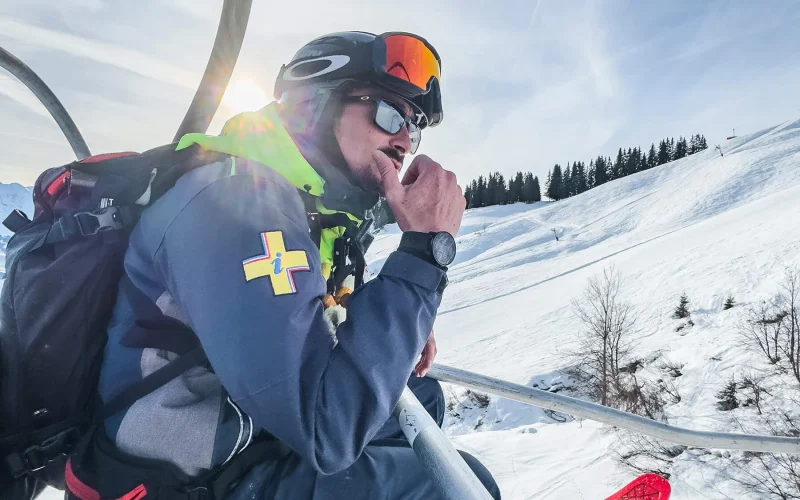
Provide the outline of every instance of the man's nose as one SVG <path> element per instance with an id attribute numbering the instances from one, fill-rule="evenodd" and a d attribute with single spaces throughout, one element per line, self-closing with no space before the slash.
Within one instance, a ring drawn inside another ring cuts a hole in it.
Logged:
<path id="1" fill-rule="evenodd" d="M 406 154 L 410 151 L 411 147 L 411 142 L 410 135 L 408 130 L 407 125 L 403 125 L 399 131 L 391 137 L 390 146 L 396 150 L 402 155 Z"/>

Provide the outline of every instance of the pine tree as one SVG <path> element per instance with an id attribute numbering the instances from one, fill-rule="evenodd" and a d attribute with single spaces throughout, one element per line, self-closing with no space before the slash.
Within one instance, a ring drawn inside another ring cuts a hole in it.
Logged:
<path id="1" fill-rule="evenodd" d="M 575 174 L 573 177 L 573 181 L 575 188 L 575 193 L 580 194 L 588 190 L 588 186 L 585 163 L 581 162 L 578 162 Z"/>
<path id="2" fill-rule="evenodd" d="M 551 182 L 552 184 L 551 171 L 548 171 L 547 182 L 546 180 L 545 190 L 545 194 L 549 197 Z"/>
<path id="3" fill-rule="evenodd" d="M 524 181 L 524 176 L 522 172 L 518 171 L 516 175 L 514 180 L 516 187 L 517 192 L 515 197 L 510 196 L 509 203 L 514 203 L 522 200 L 522 192 Z"/>
<path id="4" fill-rule="evenodd" d="M 718 400 L 717 407 L 720 411 L 729 411 L 739 407 L 739 404 L 736 395 L 737 385 L 733 376 L 727 383 L 723 389 L 716 394 Z"/>
<path id="5" fill-rule="evenodd" d="M 688 151 L 688 155 L 690 155 L 694 154 L 699 151 L 699 136 L 697 135 L 692 135 L 691 139 L 689 143 Z"/>
<path id="6" fill-rule="evenodd" d="M 476 195 L 476 207 L 482 207 L 487 206 L 487 189 L 486 182 L 482 174 L 478 179 Z"/>
<path id="7" fill-rule="evenodd" d="M 705 137 L 701 135 L 700 140 L 700 149 L 701 151 L 707 149 L 708 147 Z"/>
<path id="8" fill-rule="evenodd" d="M 647 169 L 653 168 L 658 165 L 657 155 L 654 143 L 651 143 L 651 147 L 648 153 L 647 158 Z"/>
<path id="9" fill-rule="evenodd" d="M 464 191 L 464 195 L 466 202 L 466 209 L 472 208 L 471 204 L 472 202 L 472 184 L 467 185 L 467 186 Z"/>
<path id="10" fill-rule="evenodd" d="M 535 176 L 533 182 L 533 197 L 534 195 L 533 201 L 536 202 L 542 201 L 541 191 L 538 176 Z"/>
<path id="11" fill-rule="evenodd" d="M 674 138 L 670 138 L 668 145 L 668 152 L 670 161 L 674 160 L 675 148 L 675 142 Z"/>
<path id="12" fill-rule="evenodd" d="M 552 171 L 547 188 L 547 196 L 553 200 L 557 201 L 563 198 L 563 181 L 561 167 L 559 164 L 555 164 Z"/>
<path id="13" fill-rule="evenodd" d="M 492 172 L 489 176 L 487 183 L 487 206 L 492 206 L 496 205 L 497 179 L 496 173 Z"/>
<path id="14" fill-rule="evenodd" d="M 605 158 L 599 156 L 595 162 L 595 169 L 593 183 L 594 187 L 600 186 L 608 181 L 608 167 Z"/>
<path id="15" fill-rule="evenodd" d="M 578 187 L 579 181 L 579 177 L 578 168 L 579 162 L 574 162 L 570 171 L 569 181 L 567 185 L 568 191 L 568 196 L 574 196 L 579 194 Z"/>
<path id="16" fill-rule="evenodd" d="M 526 203 L 532 203 L 538 201 L 537 198 L 536 186 L 534 180 L 533 173 L 529 172 L 525 174 L 522 190 L 522 200 Z"/>
<path id="17" fill-rule="evenodd" d="M 586 174 L 586 180 L 587 190 L 591 189 L 595 187 L 595 165 L 594 160 L 590 160 L 589 168 Z"/>
<path id="18" fill-rule="evenodd" d="M 637 147 L 631 150 L 629 147 L 628 154 L 626 159 L 625 166 L 624 175 L 630 175 L 636 173 L 639 162 L 640 153 Z"/>
<path id="19" fill-rule="evenodd" d="M 668 144 L 667 140 L 660 141 L 657 157 L 657 165 L 662 165 L 670 161 L 669 153 Z"/>
<path id="20" fill-rule="evenodd" d="M 496 180 L 496 184 L 494 194 L 494 205 L 502 205 L 506 204 L 507 199 L 508 195 L 508 191 L 506 183 L 504 176 L 501 173 L 497 172 L 495 174 Z"/>
<path id="21" fill-rule="evenodd" d="M 688 308 L 689 301 L 687 296 L 684 292 L 680 298 L 679 305 L 674 311 L 673 318 L 678 319 L 683 319 L 689 317 L 690 315 Z"/>
<path id="22" fill-rule="evenodd" d="M 561 199 L 567 198 L 572 195 L 571 188 L 571 171 L 569 162 L 567 162 L 566 167 L 562 171 L 562 188 Z"/>
<path id="23" fill-rule="evenodd" d="M 495 173 L 490 173 L 487 180 L 486 189 L 486 195 L 485 206 L 491 206 L 495 205 L 495 195 L 497 188 L 497 179 Z"/>
<path id="24" fill-rule="evenodd" d="M 674 152 L 673 159 L 675 160 L 683 158 L 688 155 L 688 148 L 687 143 L 685 138 L 681 136 L 677 142 Z"/>
<path id="25" fill-rule="evenodd" d="M 507 203 L 510 204 L 519 201 L 521 187 L 518 187 L 516 181 L 516 177 L 511 177 L 508 182 L 508 188 Z"/>
<path id="26" fill-rule="evenodd" d="M 609 180 L 614 180 L 623 177 L 624 173 L 625 160 L 624 155 L 622 148 L 621 147 L 618 151 L 617 157 L 611 169 L 611 175 L 609 175 Z"/>
<path id="27" fill-rule="evenodd" d="M 728 310 L 734 307 L 735 305 L 734 299 L 732 295 L 729 295 L 727 298 L 725 304 L 724 302 L 723 310 Z"/>
<path id="28" fill-rule="evenodd" d="M 527 172 L 524 176 L 521 192 L 521 201 L 525 203 L 533 203 L 533 176 L 531 172 Z"/>

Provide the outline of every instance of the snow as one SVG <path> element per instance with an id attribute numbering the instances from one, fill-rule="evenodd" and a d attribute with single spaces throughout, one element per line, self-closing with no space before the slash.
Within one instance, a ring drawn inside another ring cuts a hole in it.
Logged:
<path id="1" fill-rule="evenodd" d="M 574 345 L 581 328 L 569 301 L 581 294 L 589 279 L 613 264 L 625 276 L 624 299 L 635 305 L 640 314 L 633 355 L 646 361 L 644 375 L 667 377 L 659 367 L 667 360 L 683 365 L 682 376 L 672 379 L 683 399 L 666 407 L 670 424 L 702 430 L 741 432 L 729 413 L 717 411 L 715 395 L 732 375 L 744 367 L 764 368 L 761 359 L 738 344 L 736 326 L 747 305 L 773 296 L 786 266 L 800 266 L 800 120 L 725 142 L 723 158 L 713 149 L 612 182 L 567 200 L 474 209 L 467 212 L 457 238 L 459 251 L 435 326 L 439 352 L 436 362 L 550 390 L 574 385 L 562 371 L 566 366 L 564 351 Z M 479 457 L 496 476 L 505 499 L 603 499 L 637 475 L 617 462 L 619 433 L 607 426 L 493 397 L 484 408 L 457 386 L 444 384 L 450 405 L 444 428 L 457 446 Z M 741 491 L 725 477 L 723 452 L 691 449 L 674 460 L 671 479 L 674 499 L 756 499 L 758 494 Z M 390 226 L 378 233 L 368 255 L 369 271 L 376 274 L 401 237 L 397 226 Z M 678 321 L 670 317 L 681 293 L 688 294 L 694 327 L 675 332 Z M 721 308 L 727 296 L 733 294 L 738 305 L 727 312 Z M 779 397 L 789 394 L 787 386 L 772 390 Z M 747 422 L 752 410 L 744 409 L 737 415 Z"/>
<path id="2" fill-rule="evenodd" d="M 652 360 L 644 370 L 654 375 L 666 359 L 683 364 L 683 376 L 673 379 L 683 399 L 667 409 L 670 424 L 704 430 L 741 432 L 726 413 L 716 410 L 716 395 L 730 376 L 744 367 L 762 367 L 761 358 L 738 345 L 736 325 L 747 304 L 773 296 L 786 266 L 800 266 L 800 124 L 797 120 L 724 143 L 724 158 L 712 149 L 607 184 L 567 200 L 474 209 L 467 211 L 457 239 L 459 254 L 449 273 L 450 281 L 435 326 L 439 352 L 436 362 L 523 384 L 544 378 L 552 381 L 567 364 L 562 353 L 571 346 L 582 329 L 569 301 L 581 294 L 589 278 L 601 274 L 606 266 L 614 265 L 627 280 L 622 293 L 640 312 L 634 356 Z M 478 455 L 498 478 L 505 499 L 603 498 L 637 475 L 614 461 L 617 440 L 607 427 L 587 421 L 556 423 L 539 410 L 494 398 L 487 409 L 461 412 L 459 418 L 448 417 L 446 429 L 457 445 Z M 696 461 L 686 454 L 678 457 L 672 470 L 673 498 L 753 498 L 720 479 L 720 463 Z M 368 256 L 369 270 L 375 274 L 399 241 L 400 231 L 392 227 L 377 236 Z M 675 333 L 679 321 L 669 318 L 682 292 L 688 293 L 694 327 Z M 727 295 L 732 294 L 739 305 L 729 311 L 721 310 Z"/>

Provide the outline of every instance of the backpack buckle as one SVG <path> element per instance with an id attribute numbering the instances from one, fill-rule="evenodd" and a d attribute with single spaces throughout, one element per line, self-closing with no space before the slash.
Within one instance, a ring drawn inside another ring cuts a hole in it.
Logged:
<path id="1" fill-rule="evenodd" d="M 211 495 L 207 487 L 202 486 L 200 487 L 196 487 L 186 491 L 188 500 L 211 500 Z"/>
<path id="2" fill-rule="evenodd" d="M 24 475 L 34 473 L 46 468 L 51 463 L 59 459 L 68 456 L 66 452 L 70 447 L 80 437 L 80 433 L 77 428 L 71 427 L 48 438 L 40 444 L 31 446 L 21 452 L 14 453 L 5 457 L 5 463 L 8 470 L 14 478 L 18 478 Z"/>
<path id="3" fill-rule="evenodd" d="M 89 212 L 79 212 L 72 215 L 76 221 L 78 229 L 81 235 L 86 236 L 94 235 L 102 231 L 111 230 L 119 230 L 126 226 L 127 219 L 119 206 L 111 206 L 104 208 Z"/>

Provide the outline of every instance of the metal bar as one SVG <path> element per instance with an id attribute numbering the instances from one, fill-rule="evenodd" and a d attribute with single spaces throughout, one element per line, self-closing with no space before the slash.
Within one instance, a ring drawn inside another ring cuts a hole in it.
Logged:
<path id="1" fill-rule="evenodd" d="M 800 438 L 699 431 L 672 426 L 612 408 L 566 396 L 557 394 L 434 363 L 427 376 L 443 382 L 453 383 L 472 389 L 489 393 L 520 402 L 620 427 L 672 442 L 694 447 L 741 450 L 760 452 L 800 454 Z"/>
<path id="2" fill-rule="evenodd" d="M 34 71 L 19 59 L 0 46 L 0 65 L 23 83 L 40 101 L 54 119 L 64 134 L 77 158 L 81 160 L 91 156 L 89 148 L 76 125 L 62 104 L 52 91 Z"/>
<path id="3" fill-rule="evenodd" d="M 176 142 L 187 133 L 200 132 L 206 132 L 218 108 L 237 61 L 244 39 L 251 9 L 252 0 L 224 0 L 220 21 L 214 44 L 203 76 L 190 106 L 174 138 Z"/>
<path id="4" fill-rule="evenodd" d="M 445 500 L 492 500 L 491 496 L 416 397 L 410 389 L 406 386 L 394 411 L 394 415 L 413 449 L 440 489 Z"/>

